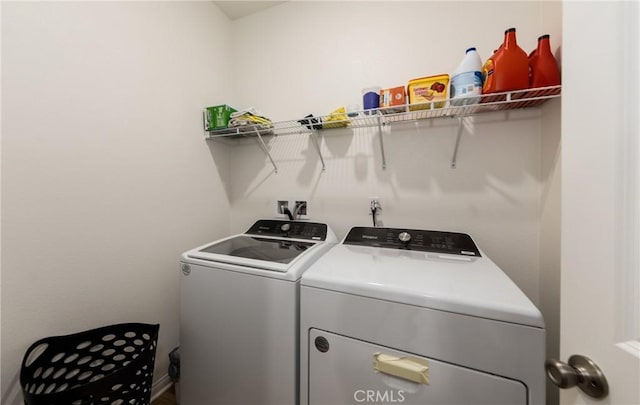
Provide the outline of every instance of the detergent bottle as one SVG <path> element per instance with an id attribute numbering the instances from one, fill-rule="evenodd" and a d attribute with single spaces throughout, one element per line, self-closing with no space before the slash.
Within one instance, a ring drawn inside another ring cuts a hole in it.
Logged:
<path id="1" fill-rule="evenodd" d="M 536 49 L 528 56 L 530 67 L 530 87 L 535 88 L 559 85 L 561 81 L 560 73 L 557 62 L 551 51 L 550 44 L 550 35 L 543 35 L 538 38 L 538 44 Z"/>
<path id="2" fill-rule="evenodd" d="M 529 62 L 527 54 L 517 45 L 516 34 L 516 28 L 510 28 L 505 31 L 504 41 L 500 48 L 486 61 L 483 67 L 483 77 L 484 81 L 482 90 L 483 94 L 525 89 L 529 87 Z"/>
<path id="3" fill-rule="evenodd" d="M 467 49 L 464 58 L 451 76 L 450 91 L 450 98 L 455 100 L 451 100 L 451 105 L 463 105 L 474 104 L 478 102 L 478 97 L 472 96 L 479 96 L 482 92 L 482 61 L 474 46 Z"/>

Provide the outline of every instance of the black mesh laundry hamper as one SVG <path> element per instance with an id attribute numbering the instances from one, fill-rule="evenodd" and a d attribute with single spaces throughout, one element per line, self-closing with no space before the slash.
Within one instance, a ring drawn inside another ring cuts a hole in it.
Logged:
<path id="1" fill-rule="evenodd" d="M 44 338 L 34 343 L 26 352 L 22 364 L 20 378 L 25 405 L 75 405 L 104 404 L 118 405 L 150 404 L 151 389 L 159 325 L 135 323 L 125 323 L 103 327 L 70 335 Z"/>

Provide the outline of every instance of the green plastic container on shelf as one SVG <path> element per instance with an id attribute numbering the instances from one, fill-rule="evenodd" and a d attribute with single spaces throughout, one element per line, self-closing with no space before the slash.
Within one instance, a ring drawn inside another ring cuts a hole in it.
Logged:
<path id="1" fill-rule="evenodd" d="M 205 110 L 205 123 L 204 123 L 206 131 L 222 129 L 228 128 L 228 124 L 230 119 L 231 114 L 237 111 L 237 110 L 225 104 L 216 106 L 208 107 Z"/>

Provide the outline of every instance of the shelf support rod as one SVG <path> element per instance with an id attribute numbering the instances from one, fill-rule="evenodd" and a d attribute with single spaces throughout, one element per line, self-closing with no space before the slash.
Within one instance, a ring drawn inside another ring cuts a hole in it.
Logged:
<path id="1" fill-rule="evenodd" d="M 381 151 L 382 165 L 382 169 L 386 171 L 386 160 L 384 146 L 382 130 L 382 125 L 380 113 L 378 110 L 377 114 L 378 134 Z"/>
<path id="2" fill-rule="evenodd" d="M 278 173 L 278 169 L 275 162 L 274 161 L 263 140 L 257 127 L 256 125 L 254 128 L 260 145 L 263 151 L 267 156 L 270 160 L 274 168 L 274 172 L 277 174 Z"/>
<path id="3" fill-rule="evenodd" d="M 325 171 L 325 162 L 322 155 L 318 139 L 318 131 L 312 130 L 310 136 L 312 138 L 312 142 L 316 150 L 321 161 L 322 167 L 322 171 Z"/>
<path id="4" fill-rule="evenodd" d="M 454 151 L 451 163 L 451 168 L 455 170 L 457 163 L 457 159 L 458 151 L 462 133 L 464 127 L 463 122 L 463 117 L 458 117 L 458 124 L 457 135 L 455 144 Z"/>

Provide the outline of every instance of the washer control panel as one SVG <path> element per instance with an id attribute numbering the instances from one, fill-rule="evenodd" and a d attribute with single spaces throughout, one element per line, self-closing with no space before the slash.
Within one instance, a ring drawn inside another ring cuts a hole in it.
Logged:
<path id="1" fill-rule="evenodd" d="M 481 257 L 479 250 L 469 235 L 461 233 L 421 230 L 388 228 L 360 227 L 354 227 L 350 231 L 342 244 L 388 248 L 452 254 L 476 257 Z"/>
<path id="2" fill-rule="evenodd" d="M 322 241 L 326 240 L 327 234 L 327 224 L 310 222 L 277 220 L 260 220 L 253 224 L 246 234 L 270 236 L 275 236 L 284 238 L 303 239 Z"/>

